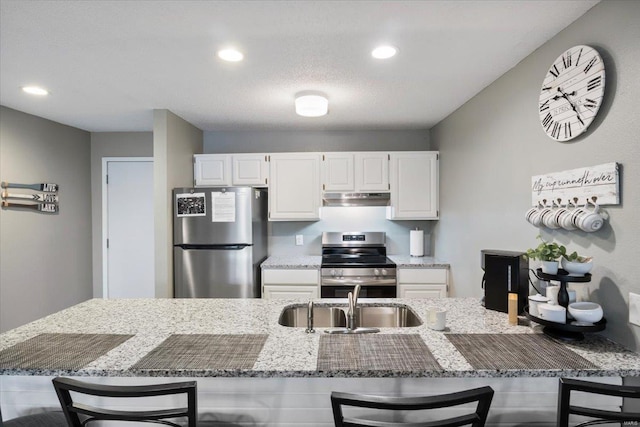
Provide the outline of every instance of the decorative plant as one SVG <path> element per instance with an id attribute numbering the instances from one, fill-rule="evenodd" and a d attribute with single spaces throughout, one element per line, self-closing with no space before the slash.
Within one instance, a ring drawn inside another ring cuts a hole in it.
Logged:
<path id="1" fill-rule="evenodd" d="M 540 235 L 536 237 L 542 242 L 535 248 L 527 249 L 526 253 L 526 257 L 529 259 L 544 261 L 557 261 L 561 257 L 566 256 L 566 250 L 565 246 L 554 243 L 549 243 L 543 240 Z"/>
<path id="2" fill-rule="evenodd" d="M 575 251 L 570 254 L 564 254 L 563 257 L 568 261 L 572 262 L 583 263 L 590 262 L 592 259 L 592 257 L 585 257 L 581 256 Z"/>

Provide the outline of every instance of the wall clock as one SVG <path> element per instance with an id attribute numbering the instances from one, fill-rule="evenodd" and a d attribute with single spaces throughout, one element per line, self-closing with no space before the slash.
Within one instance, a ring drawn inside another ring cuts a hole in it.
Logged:
<path id="1" fill-rule="evenodd" d="M 578 45 L 567 50 L 552 63 L 543 81 L 539 98 L 539 116 L 544 132 L 551 138 L 558 141 L 568 141 L 585 132 L 594 119 L 603 101 L 605 84 L 605 68 L 601 56 L 594 48 L 584 45 Z"/>

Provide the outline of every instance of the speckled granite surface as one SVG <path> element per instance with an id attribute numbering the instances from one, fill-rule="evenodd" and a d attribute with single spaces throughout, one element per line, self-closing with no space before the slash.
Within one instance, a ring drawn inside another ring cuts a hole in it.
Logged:
<path id="1" fill-rule="evenodd" d="M 440 261 L 432 257 L 425 256 L 423 257 L 414 257 L 407 255 L 391 255 L 387 256 L 399 267 L 406 268 L 448 268 L 451 266 L 448 263 Z"/>
<path id="2" fill-rule="evenodd" d="M 261 268 L 266 269 L 319 269 L 321 264 L 321 255 L 314 256 L 312 255 L 288 255 L 286 256 L 270 256 L 261 264 Z"/>
<path id="3" fill-rule="evenodd" d="M 321 256 L 305 255 L 290 255 L 285 256 L 271 256 L 264 261 L 260 266 L 264 269 L 313 269 L 320 268 L 321 262 Z M 389 255 L 390 259 L 397 264 L 398 267 L 409 268 L 448 268 L 451 266 L 448 263 L 440 261 L 432 257 L 412 257 L 408 255 Z"/>
<path id="4" fill-rule="evenodd" d="M 589 334 L 585 341 L 567 345 L 570 349 L 597 365 L 597 369 L 531 370 L 474 370 L 446 337 L 446 333 L 540 333 L 539 326 L 530 326 L 525 318 L 521 318 L 519 326 L 509 326 L 506 314 L 483 309 L 476 298 L 446 298 L 419 300 L 400 299 L 388 300 L 360 300 L 362 305 L 408 304 L 424 321 L 428 307 L 435 306 L 447 308 L 447 328 L 442 332 L 430 330 L 426 325 L 408 328 L 382 328 L 380 333 L 419 334 L 443 370 L 420 371 L 368 370 L 317 372 L 316 367 L 320 337 L 324 329 L 319 327 L 315 334 L 306 334 L 303 328 L 291 328 L 278 325 L 279 315 L 284 306 L 306 303 L 301 301 L 198 299 L 91 300 L 0 335 L 0 351 L 42 333 L 84 333 L 133 334 L 132 338 L 78 370 L 17 369 L 10 367 L 0 369 L 0 375 L 47 375 L 107 376 L 272 377 L 481 377 L 640 376 L 640 355 L 629 351 L 595 334 Z M 131 369 L 132 366 L 172 334 L 266 334 L 268 337 L 252 369 L 221 370 L 207 369 L 156 370 Z M 345 300 L 316 300 L 316 305 L 331 304 L 344 306 Z"/>

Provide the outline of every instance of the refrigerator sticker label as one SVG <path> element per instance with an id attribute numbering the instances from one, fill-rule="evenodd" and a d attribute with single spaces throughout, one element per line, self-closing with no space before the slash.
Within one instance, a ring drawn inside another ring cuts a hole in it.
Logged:
<path id="1" fill-rule="evenodd" d="M 206 216 L 206 210 L 205 193 L 185 193 L 176 195 L 176 216 L 179 217 Z"/>
<path id="2" fill-rule="evenodd" d="M 211 192 L 212 206 L 212 222 L 235 222 L 236 210 L 236 206 L 235 193 L 231 193 Z"/>

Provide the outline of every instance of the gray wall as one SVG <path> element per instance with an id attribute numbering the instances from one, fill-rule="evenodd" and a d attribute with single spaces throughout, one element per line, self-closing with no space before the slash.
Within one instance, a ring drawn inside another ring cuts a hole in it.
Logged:
<path id="1" fill-rule="evenodd" d="M 59 185 L 59 214 L 50 214 L 4 209 L 0 210 L 0 333 L 88 299 L 92 297 L 91 276 L 91 239 L 90 136 L 87 132 L 4 107 L 0 107 L 0 177 L 3 181 L 19 183 L 32 183 L 51 182 Z M 16 189 L 10 192 L 30 192 Z"/>
<path id="2" fill-rule="evenodd" d="M 425 130 L 355 130 L 333 131 L 284 131 L 266 130 L 264 131 L 208 131 L 204 133 L 203 153 L 294 152 L 369 151 L 420 151 L 429 150 L 429 132 Z M 269 254 L 281 256 L 299 254 L 317 255 L 321 253 L 320 239 L 322 231 L 385 231 L 387 235 L 389 253 L 398 254 L 409 254 L 409 231 L 416 227 L 425 230 L 425 254 L 432 254 L 429 236 L 433 221 L 386 221 L 384 208 L 365 207 L 355 209 L 339 208 L 322 208 L 322 220 L 314 222 L 269 222 Z M 304 246 L 295 246 L 295 235 L 303 235 Z"/>
<path id="3" fill-rule="evenodd" d="M 176 187 L 187 187 L 193 185 L 193 154 L 201 152 L 203 143 L 203 132 L 168 110 L 154 110 L 153 149 L 154 153 L 154 179 L 155 265 L 156 297 L 173 297 L 173 241 L 172 218 L 173 209 L 171 190 Z"/>
<path id="4" fill-rule="evenodd" d="M 93 297 L 103 297 L 102 268 L 103 264 L 102 253 L 102 157 L 153 157 L 153 132 L 103 132 L 91 134 L 91 201 L 92 215 Z"/>
<path id="5" fill-rule="evenodd" d="M 265 130 L 261 131 L 206 131 L 204 134 L 203 153 L 237 153 L 264 152 L 268 153 L 281 152 L 363 151 L 417 151 L 429 149 L 429 134 L 427 130 L 367 130 L 321 131 L 286 131 Z"/>
<path id="6" fill-rule="evenodd" d="M 481 296 L 480 249 L 525 250 L 536 245 L 536 236 L 541 232 L 524 221 L 524 213 L 530 206 L 530 176 L 619 161 L 622 165 L 621 181 L 622 205 L 605 207 L 610 217 L 603 229 L 594 233 L 541 230 L 545 239 L 558 241 L 569 248 L 595 257 L 592 283 L 577 286 L 592 300 L 602 304 L 608 321 L 606 335 L 632 349 L 639 350 L 640 328 L 628 323 L 628 292 L 640 292 L 638 260 L 640 256 L 638 213 L 640 209 L 640 147 L 638 143 L 640 84 L 637 73 L 640 68 L 640 1 L 608 1 L 600 3 L 435 127 L 431 131 L 432 148 L 441 152 L 440 185 L 441 220 L 433 228 L 435 253 L 452 264 L 453 293 L 458 296 Z M 541 84 L 550 64 L 569 47 L 580 44 L 591 45 L 599 50 L 606 64 L 606 92 L 604 104 L 587 134 L 569 143 L 554 142 L 543 133 L 538 116 L 538 98 Z"/>

